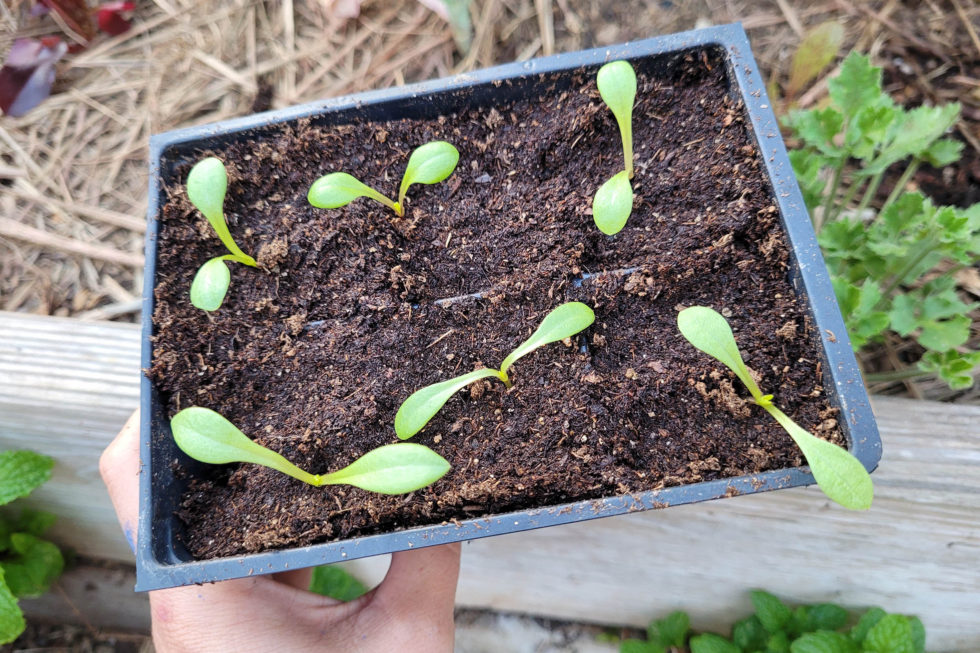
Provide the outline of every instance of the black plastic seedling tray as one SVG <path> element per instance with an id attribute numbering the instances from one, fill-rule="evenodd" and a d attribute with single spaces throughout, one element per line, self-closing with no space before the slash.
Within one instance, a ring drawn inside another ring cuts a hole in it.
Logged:
<path id="1" fill-rule="evenodd" d="M 387 120 L 405 118 L 433 118 L 472 107 L 489 106 L 535 92 L 533 86 L 542 73 L 593 71 L 610 60 L 627 59 L 640 71 L 655 71 L 667 61 L 696 49 L 713 48 L 725 54 L 731 95 L 743 104 L 777 201 L 792 253 L 790 277 L 798 293 L 807 299 L 811 317 L 820 334 L 824 382 L 830 403 L 840 409 L 840 422 L 852 452 L 870 472 L 877 466 L 881 453 L 880 437 L 823 260 L 759 73 L 743 29 L 738 23 L 501 66 L 445 79 L 318 102 L 214 124 L 169 132 L 151 138 L 149 197 L 145 281 L 142 310 L 142 368 L 150 368 L 159 210 L 165 186 L 179 184 L 172 173 L 177 163 L 190 161 L 201 151 L 229 141 L 260 136 L 264 128 L 307 118 L 320 125 L 336 125 L 358 120 Z M 174 516 L 187 481 L 171 473 L 176 460 L 193 472 L 198 466 L 175 447 L 161 400 L 148 377 L 141 380 L 141 441 L 140 514 L 137 553 L 137 590 L 141 591 L 283 571 L 405 550 L 731 496 L 814 484 L 806 466 L 639 493 L 510 513 L 278 551 L 208 560 L 194 560 L 180 541 L 181 522 Z"/>

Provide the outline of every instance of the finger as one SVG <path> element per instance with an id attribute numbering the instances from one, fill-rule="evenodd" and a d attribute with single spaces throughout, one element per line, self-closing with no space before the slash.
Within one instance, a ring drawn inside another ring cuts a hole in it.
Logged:
<path id="1" fill-rule="evenodd" d="M 134 411 L 120 432 L 102 453 L 99 463 L 100 473 L 106 486 L 121 526 L 132 549 L 135 549 L 138 518 L 139 476 L 140 467 L 139 454 L 139 411 Z"/>
<path id="2" fill-rule="evenodd" d="M 404 606 L 406 597 L 411 597 L 414 608 L 431 617 L 452 613 L 459 573 L 461 549 L 459 542 L 410 551 L 403 551 L 392 554 L 391 564 L 385 578 L 377 589 L 375 599 Z"/>

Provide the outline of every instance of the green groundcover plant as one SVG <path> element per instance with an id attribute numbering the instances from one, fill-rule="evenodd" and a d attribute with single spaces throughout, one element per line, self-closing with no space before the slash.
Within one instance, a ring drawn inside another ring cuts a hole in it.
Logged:
<path id="1" fill-rule="evenodd" d="M 0 645 L 11 642 L 21 634 L 26 626 L 23 614 L 18 605 L 18 599 L 42 596 L 60 575 L 64 566 L 64 560 L 58 547 L 40 537 L 54 523 L 55 515 L 25 508 L 16 513 L 5 507 L 0 513 Z M 26 496 L 50 478 L 53 460 L 32 451 L 0 451 L 0 507 Z"/>
<path id="2" fill-rule="evenodd" d="M 784 122 L 801 146 L 789 154 L 821 244 L 854 349 L 884 341 L 887 332 L 914 339 L 924 351 L 916 367 L 882 375 L 868 375 L 870 380 L 898 379 L 935 374 L 954 390 L 973 386 L 972 369 L 980 364 L 980 352 L 967 348 L 971 325 L 969 314 L 978 304 L 964 302 L 958 293 L 952 272 L 980 261 L 980 203 L 967 209 L 935 205 L 920 192 L 909 192 L 904 189 L 923 162 L 940 169 L 960 159 L 962 142 L 942 136 L 959 119 L 960 103 L 905 110 L 882 91 L 881 69 L 871 65 L 867 56 L 852 52 L 842 63 L 840 75 L 828 81 L 830 104 L 823 108 L 790 111 Z M 872 206 L 887 172 L 902 162 L 906 166 L 890 194 L 876 210 Z"/>
<path id="3" fill-rule="evenodd" d="M 918 617 L 887 613 L 879 607 L 872 607 L 856 617 L 839 605 L 828 603 L 790 607 L 768 592 L 756 590 L 750 593 L 756 613 L 735 623 L 728 638 L 712 633 L 695 634 L 691 631 L 689 617 L 685 612 L 676 612 L 650 623 L 645 640 L 604 638 L 619 642 L 620 653 L 753 653 L 925 653 L 925 629 Z"/>
<path id="4" fill-rule="evenodd" d="M 207 464 L 251 463 L 266 466 L 316 487 L 343 484 L 382 494 L 402 494 L 411 492 L 431 484 L 443 476 L 450 468 L 449 463 L 437 453 L 422 445 L 411 443 L 399 443 L 381 446 L 368 452 L 346 467 L 324 475 L 311 474 L 301 469 L 279 454 L 253 441 L 219 413 L 203 407 L 189 407 L 178 412 L 171 420 L 172 433 L 177 446 L 190 457 Z"/>
<path id="5" fill-rule="evenodd" d="M 684 309 L 678 314 L 678 327 L 682 335 L 696 348 L 714 358 L 730 369 L 750 391 L 753 401 L 773 417 L 788 433 L 803 453 L 818 485 L 828 498 L 849 509 L 864 510 L 870 508 L 873 496 L 873 486 L 868 472 L 860 462 L 846 450 L 809 433 L 773 404 L 773 394 L 763 394 L 744 362 L 727 320 L 719 313 L 708 307 L 697 306 Z"/>

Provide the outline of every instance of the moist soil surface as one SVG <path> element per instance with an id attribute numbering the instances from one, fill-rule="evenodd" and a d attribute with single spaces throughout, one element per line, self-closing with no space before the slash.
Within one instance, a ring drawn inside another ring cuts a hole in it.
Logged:
<path id="1" fill-rule="evenodd" d="M 676 330 L 676 313 L 685 306 L 708 305 L 728 316 L 748 365 L 783 409 L 808 430 L 840 443 L 835 411 L 825 399 L 814 330 L 788 279 L 789 256 L 778 212 L 740 105 L 728 96 L 725 64 L 709 50 L 662 61 L 639 75 L 634 121 L 636 171 L 634 212 L 624 230 L 610 238 L 596 230 L 589 207 L 597 186 L 623 167 L 621 143 L 615 120 L 598 96 L 592 73 L 542 78 L 545 95 L 425 121 L 356 122 L 338 127 L 299 123 L 200 154 L 220 156 L 230 170 L 225 212 L 236 242 L 260 261 L 258 270 L 232 263 L 232 284 L 223 306 L 211 315 L 190 306 L 187 290 L 200 263 L 225 252 L 202 216 L 188 203 L 180 181 L 173 181 L 162 209 L 151 378 L 162 392 L 170 415 L 193 404 L 217 410 L 250 436 L 314 474 L 339 469 L 377 446 L 397 441 L 392 424 L 399 403 L 418 388 L 484 366 L 496 367 L 556 305 L 576 299 L 594 307 L 596 323 L 573 341 L 546 346 L 512 367 L 513 389 L 485 380 L 457 394 L 414 440 L 432 448 L 452 463 L 451 471 L 434 485 L 404 496 L 377 495 L 346 486 L 316 488 L 255 465 L 185 468 L 175 461 L 174 472 L 192 477 L 178 512 L 188 550 L 199 559 L 253 552 L 798 466 L 804 460 L 787 434 L 759 408 L 726 369 L 688 344 Z M 305 201 L 309 186 L 318 176 L 340 169 L 393 196 L 411 149 L 436 138 L 453 142 L 462 155 L 455 173 L 442 184 L 411 187 L 405 218 L 365 198 L 337 210 L 314 209 Z M 173 162 L 174 180 L 183 180 L 193 160 Z M 447 303 L 438 300 L 472 293 L 481 295 Z"/>

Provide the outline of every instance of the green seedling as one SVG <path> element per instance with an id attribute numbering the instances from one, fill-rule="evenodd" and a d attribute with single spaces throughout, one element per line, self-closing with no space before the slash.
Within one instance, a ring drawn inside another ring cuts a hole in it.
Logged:
<path id="1" fill-rule="evenodd" d="M 544 318 L 536 331 L 505 358 L 499 369 L 486 368 L 473 371 L 446 381 L 427 386 L 410 395 L 398 409 L 394 423 L 397 436 L 403 440 L 413 437 L 428 423 L 454 394 L 472 382 L 487 378 L 498 378 L 508 389 L 513 385 L 507 371 L 518 359 L 547 344 L 562 340 L 578 333 L 592 324 L 595 319 L 592 309 L 581 302 L 570 302 L 555 308 Z"/>
<path id="2" fill-rule="evenodd" d="M 227 174 L 224 164 L 216 157 L 208 157 L 195 164 L 188 175 L 187 184 L 187 194 L 191 202 L 206 218 L 230 254 L 212 258 L 199 268 L 192 282 L 190 292 L 191 303 L 196 307 L 206 311 L 215 311 L 221 306 L 230 284 L 230 272 L 224 261 L 231 260 L 253 267 L 257 267 L 256 261 L 240 249 L 231 236 L 224 215 L 223 205 L 227 189 Z"/>
<path id="3" fill-rule="evenodd" d="M 219 413 L 203 407 L 189 407 L 178 412 L 171 421 L 173 436 L 178 447 L 192 458 L 210 464 L 251 463 L 266 466 L 316 487 L 343 484 L 382 494 L 402 494 L 411 492 L 432 484 L 449 470 L 450 464 L 437 453 L 422 445 L 411 443 L 400 443 L 382 446 L 368 452 L 343 469 L 323 475 L 311 474 L 301 469 L 277 453 L 253 441 Z"/>
<path id="4" fill-rule="evenodd" d="M 614 61 L 602 66 L 597 74 L 597 84 L 600 96 L 613 113 L 617 121 L 623 143 L 624 163 L 628 178 L 632 179 L 634 175 L 633 160 L 632 131 L 632 113 L 636 95 L 637 81 L 635 73 L 631 65 L 625 61 Z"/>
<path id="5" fill-rule="evenodd" d="M 619 127 L 622 140 L 625 170 L 616 174 L 604 183 L 595 194 L 592 207 L 594 220 L 599 230 L 608 235 L 614 235 L 624 227 L 632 211 L 633 195 L 630 180 L 634 177 L 632 135 L 632 114 L 636 93 L 637 82 L 635 73 L 631 65 L 625 61 L 616 61 L 604 65 L 597 74 L 597 85 L 602 99 L 612 111 Z"/>
<path id="6" fill-rule="evenodd" d="M 861 463 L 845 449 L 814 436 L 798 425 L 772 403 L 773 394 L 763 394 L 744 363 L 730 327 L 724 317 L 712 309 L 704 306 L 697 306 L 683 309 L 678 316 L 678 327 L 681 333 L 693 346 L 717 360 L 730 369 L 749 390 L 755 403 L 768 412 L 789 434 L 802 451 L 819 486 L 830 499 L 849 509 L 864 510 L 870 507 L 873 496 L 873 487 L 869 474 Z"/>
<path id="7" fill-rule="evenodd" d="M 336 172 L 321 177 L 312 184 L 308 193 L 308 202 L 315 207 L 330 209 L 342 207 L 361 197 L 368 197 L 392 209 L 400 217 L 404 216 L 404 207 L 407 190 L 413 184 L 433 184 L 441 182 L 450 176 L 455 169 L 459 158 L 459 153 L 452 144 L 442 141 L 434 141 L 420 146 L 412 152 L 400 186 L 398 200 L 394 201 L 360 181 L 348 173 Z"/>

